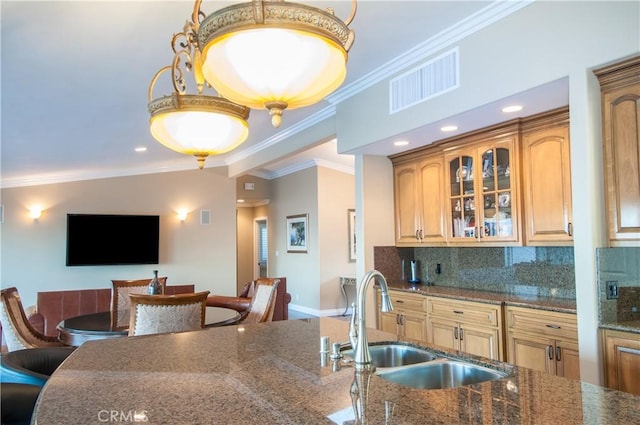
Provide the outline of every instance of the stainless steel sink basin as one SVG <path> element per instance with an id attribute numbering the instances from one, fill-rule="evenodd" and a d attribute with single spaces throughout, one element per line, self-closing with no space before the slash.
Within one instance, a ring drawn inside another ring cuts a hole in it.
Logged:
<path id="1" fill-rule="evenodd" d="M 394 369 L 379 370 L 375 373 L 382 378 L 400 385 L 420 389 L 439 389 L 450 388 L 474 384 L 493 380 L 497 380 L 506 377 L 507 373 L 464 362 L 445 359 L 441 359 L 432 362 Z"/>
<path id="2" fill-rule="evenodd" d="M 407 345 L 390 343 L 392 344 L 369 345 L 369 349 L 371 356 L 371 363 L 378 368 L 387 368 L 411 365 L 429 361 L 436 359 L 436 355 L 426 350 Z M 355 357 L 352 349 L 342 350 L 342 354 L 351 358 Z"/>

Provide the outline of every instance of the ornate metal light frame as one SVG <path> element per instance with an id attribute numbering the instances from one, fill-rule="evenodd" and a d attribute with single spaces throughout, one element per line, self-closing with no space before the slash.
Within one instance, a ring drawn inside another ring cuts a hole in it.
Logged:
<path id="1" fill-rule="evenodd" d="M 248 136 L 248 119 L 250 111 L 248 107 L 234 103 L 222 97 L 203 94 L 206 84 L 202 71 L 202 62 L 197 40 L 199 12 L 193 12 L 198 14 L 192 17 L 192 22 L 187 22 L 182 32 L 174 34 L 171 41 L 174 57 L 171 65 L 161 68 L 154 76 L 149 86 L 148 93 L 151 133 L 160 143 L 177 152 L 195 156 L 201 170 L 208 156 L 220 154 L 230 151 L 245 141 Z M 153 99 L 153 89 L 160 76 L 170 70 L 174 90 L 172 94 Z M 193 72 L 198 94 L 187 94 L 187 86 L 184 69 Z"/>
<path id="2" fill-rule="evenodd" d="M 280 126 L 283 109 L 293 109 L 317 103 L 340 86 L 346 77 L 346 66 L 349 51 L 355 39 L 355 33 L 347 27 L 354 18 L 357 8 L 357 0 L 352 0 L 351 14 L 344 22 L 335 16 L 333 9 L 322 10 L 309 6 L 278 0 L 254 0 L 220 9 L 199 22 L 201 0 L 195 0 L 193 16 L 198 33 L 198 45 L 202 53 L 203 72 L 206 80 L 222 96 L 235 102 L 252 108 L 269 110 L 274 128 Z M 289 39 L 294 38 L 299 50 L 291 49 L 288 43 L 279 41 L 258 45 L 269 36 L 286 32 Z M 246 69 L 238 71 L 234 57 L 244 48 L 250 49 L 244 54 Z M 286 76 L 291 68 L 300 68 L 296 78 L 304 81 L 273 82 Z M 242 43 L 234 41 L 256 31 L 260 32 L 258 36 L 240 47 Z M 270 80 L 256 83 L 247 76 L 250 72 L 254 78 L 264 77 Z M 323 54 L 308 53 L 315 46 L 325 49 Z M 306 68 L 301 65 L 304 55 L 309 61 Z M 327 63 L 322 66 L 321 61 L 326 55 Z"/>

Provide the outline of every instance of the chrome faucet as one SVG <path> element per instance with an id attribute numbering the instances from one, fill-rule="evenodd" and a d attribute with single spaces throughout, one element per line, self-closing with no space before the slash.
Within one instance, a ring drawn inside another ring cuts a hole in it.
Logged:
<path id="1" fill-rule="evenodd" d="M 366 274 L 357 287 L 356 294 L 356 305 L 353 309 L 349 332 L 349 337 L 354 353 L 355 371 L 372 370 L 375 368 L 371 364 L 371 356 L 369 351 L 367 334 L 366 319 L 366 297 L 367 291 L 370 281 L 376 278 L 380 286 L 381 294 L 381 312 L 387 312 L 392 311 L 393 307 L 389 295 L 387 282 L 383 275 L 377 270 L 371 270 Z"/>

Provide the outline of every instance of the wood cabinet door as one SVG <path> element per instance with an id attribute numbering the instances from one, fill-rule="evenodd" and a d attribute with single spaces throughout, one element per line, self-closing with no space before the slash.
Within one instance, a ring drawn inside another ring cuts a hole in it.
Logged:
<path id="1" fill-rule="evenodd" d="M 573 245 L 572 228 L 572 207 L 569 130 L 567 125 L 561 125 L 525 133 L 523 137 L 523 158 L 522 165 L 523 169 L 525 241 L 527 245 Z"/>
<path id="2" fill-rule="evenodd" d="M 603 132 L 606 196 L 609 240 L 612 246 L 640 246 L 640 81 L 635 84 L 612 89 L 603 94 Z"/>
<path id="3" fill-rule="evenodd" d="M 499 341 L 500 335 L 497 329 L 465 324 L 460 326 L 459 333 L 460 349 L 467 353 L 484 357 L 495 360 L 502 360 L 499 347 L 500 347 Z"/>
<path id="4" fill-rule="evenodd" d="M 453 150 L 445 154 L 445 182 L 448 198 L 447 209 L 448 242 L 464 246 L 491 245 L 493 246 L 518 245 L 522 243 L 520 236 L 518 157 L 519 153 L 517 135 L 499 135 L 464 149 Z"/>
<path id="5" fill-rule="evenodd" d="M 420 315 L 416 313 L 406 311 L 402 313 L 401 318 L 402 333 L 404 337 L 421 341 L 427 341 L 427 319 L 425 314 Z"/>
<path id="6" fill-rule="evenodd" d="M 611 388 L 635 394 L 640 396 L 640 336 L 636 334 L 607 330 L 605 332 L 605 371 L 606 385 Z"/>
<path id="7" fill-rule="evenodd" d="M 577 343 L 566 341 L 556 341 L 556 372 L 557 376 L 578 380 L 580 380 L 580 369 L 579 352 Z"/>
<path id="8" fill-rule="evenodd" d="M 381 312 L 379 317 L 380 319 L 380 330 L 391 333 L 398 335 L 398 314 L 394 312 L 393 313 Z"/>
<path id="9" fill-rule="evenodd" d="M 444 160 L 442 155 L 438 154 L 437 156 L 425 159 L 418 163 L 419 181 L 419 187 L 418 187 L 421 217 L 419 228 L 419 235 L 422 243 L 427 243 L 434 244 L 446 242 L 445 213 L 446 202 L 444 192 L 445 187 L 444 182 Z"/>
<path id="10" fill-rule="evenodd" d="M 555 340 L 526 334 L 513 333 L 508 336 L 508 356 L 507 361 L 518 366 L 526 367 L 532 369 L 556 375 L 555 364 L 555 358 L 553 354 L 549 352 L 553 350 Z"/>
<path id="11" fill-rule="evenodd" d="M 456 322 L 430 317 L 428 321 L 427 338 L 427 342 L 450 349 L 454 349 L 456 350 L 460 349 L 459 345 L 459 341 L 456 337 L 458 329 L 458 325 Z"/>
<path id="12" fill-rule="evenodd" d="M 421 220 L 418 210 L 419 206 L 418 197 L 418 171 L 415 163 L 401 165 L 394 168 L 394 187 L 396 244 L 400 244 L 414 245 L 418 243 L 417 234 L 418 224 Z"/>

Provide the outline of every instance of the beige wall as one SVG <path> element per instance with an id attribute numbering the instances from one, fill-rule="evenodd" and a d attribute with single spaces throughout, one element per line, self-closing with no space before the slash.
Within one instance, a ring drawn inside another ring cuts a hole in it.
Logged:
<path id="1" fill-rule="evenodd" d="M 288 291 L 292 297 L 291 307 L 296 310 L 316 315 L 330 315 L 342 313 L 344 306 L 339 286 L 339 275 L 355 275 L 355 263 L 350 263 L 348 258 L 347 219 L 347 210 L 354 207 L 354 179 L 353 175 L 322 167 L 312 167 L 275 179 L 271 181 L 273 196 L 268 206 L 256 208 L 256 215 L 264 216 L 264 210 L 268 210 L 269 230 L 269 275 L 274 276 L 286 276 Z M 286 234 L 286 216 L 308 213 L 308 253 L 287 253 Z"/>
<path id="2" fill-rule="evenodd" d="M 355 262 L 349 262 L 348 209 L 355 209 L 355 189 L 354 176 L 326 168 L 318 167 L 318 234 L 320 235 L 318 252 L 319 256 L 319 289 L 320 309 L 335 314 L 344 312 L 345 302 L 339 289 L 340 276 L 355 276 Z"/>
<path id="3" fill-rule="evenodd" d="M 394 228 L 393 171 L 391 162 L 387 157 L 365 156 L 356 156 L 356 211 L 363 211 L 361 220 L 356 223 L 357 238 L 363 242 L 363 249 L 357 253 L 357 277 L 359 282 L 366 273 L 374 268 L 373 246 L 393 246 L 395 242 Z M 367 309 L 366 314 L 368 327 L 376 327 L 375 322 L 376 317 L 375 300 L 372 281 L 367 296 Z"/>
<path id="4" fill-rule="evenodd" d="M 319 283 L 318 232 L 318 178 L 317 167 L 313 167 L 272 180 L 273 199 L 270 205 L 270 211 L 269 218 L 271 226 L 269 257 L 274 259 L 271 263 L 271 274 L 278 276 L 286 276 L 288 291 L 292 296 L 292 304 L 299 305 L 314 310 L 319 308 L 320 304 L 318 291 Z M 286 234 L 286 217 L 299 214 L 308 214 L 308 238 L 307 243 L 308 253 L 287 253 Z"/>
<path id="5" fill-rule="evenodd" d="M 254 207 L 247 208 L 242 207 L 237 209 L 237 293 L 245 282 L 253 281 L 254 277 L 254 230 L 253 226 L 254 216 Z"/>
<path id="6" fill-rule="evenodd" d="M 3 189 L 1 193 L 4 210 L 4 221 L 1 226 L 1 249 L 2 287 L 17 286 L 25 305 L 34 305 L 37 291 L 111 287 L 110 279 L 130 279 L 152 277 L 152 269 L 159 269 L 159 274 L 168 276 L 168 284 L 194 283 L 197 289 L 231 295 L 236 294 L 235 201 L 235 180 L 228 178 L 226 169 L 220 168 L 94 180 L 28 187 Z M 160 265 L 65 267 L 66 231 L 66 213 L 160 214 Z M 35 203 L 42 204 L 44 211 L 41 218 L 35 221 L 28 216 L 28 207 Z M 200 225 L 199 214 L 200 209 L 209 209 L 211 213 L 211 225 Z M 179 222 L 176 213 L 179 208 L 188 208 L 189 214 L 185 222 Z"/>

